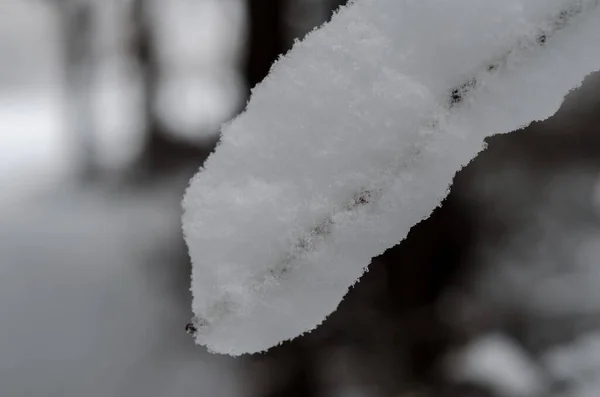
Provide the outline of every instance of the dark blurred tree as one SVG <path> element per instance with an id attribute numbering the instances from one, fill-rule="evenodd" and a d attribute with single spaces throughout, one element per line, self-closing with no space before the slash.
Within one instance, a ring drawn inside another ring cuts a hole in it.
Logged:
<path id="1" fill-rule="evenodd" d="M 290 0 L 274 0 L 267 2 L 263 0 L 247 0 L 248 20 L 249 27 L 247 45 L 247 56 L 244 71 L 247 87 L 252 88 L 254 87 L 265 78 L 269 71 L 271 66 L 278 56 L 288 50 L 290 46 L 287 39 L 287 32 L 284 20 L 284 15 L 287 5 Z"/>
<path id="2" fill-rule="evenodd" d="M 247 50 L 247 58 L 244 70 L 247 86 L 253 88 L 266 77 L 274 61 L 282 54 L 286 52 L 292 47 L 295 38 L 290 32 L 289 20 L 296 17 L 288 12 L 295 1 L 302 0 L 273 0 L 269 1 L 259 0 L 247 0 L 249 31 Z M 330 19 L 331 15 L 342 5 L 346 4 L 348 0 L 324 0 L 314 2 L 308 7 L 325 7 L 324 18 L 314 20 L 314 24 L 318 25 Z M 306 26 L 304 31 L 294 32 L 295 35 L 302 36 L 316 26 Z M 319 12 L 315 8 L 314 12 Z"/>
<path id="3" fill-rule="evenodd" d="M 63 43 L 66 87 L 68 111 L 67 127 L 68 133 L 76 143 L 79 175 L 83 180 L 89 180 L 95 177 L 98 170 L 95 159 L 93 99 L 92 95 L 94 82 L 94 6 L 92 2 L 84 0 L 52 0 L 51 4 L 55 4 L 59 16 Z"/>
<path id="4" fill-rule="evenodd" d="M 141 156 L 135 166 L 134 175 L 142 178 L 146 177 L 153 178 L 186 166 L 197 170 L 214 146 L 210 144 L 204 147 L 199 146 L 179 140 L 173 137 L 158 117 L 155 109 L 160 81 L 161 73 L 153 27 L 151 3 L 147 0 L 132 0 L 132 20 L 133 36 L 131 44 L 131 49 L 140 69 L 142 75 L 144 98 L 143 108 L 145 123 L 145 137 Z"/>

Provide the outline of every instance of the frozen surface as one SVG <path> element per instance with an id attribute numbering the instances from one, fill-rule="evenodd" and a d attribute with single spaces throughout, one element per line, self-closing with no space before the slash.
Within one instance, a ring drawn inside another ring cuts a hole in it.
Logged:
<path id="1" fill-rule="evenodd" d="M 254 91 L 246 112 L 225 127 L 220 147 L 193 180 L 185 196 L 183 226 L 194 267 L 192 285 L 197 341 L 215 352 L 236 355 L 260 351 L 314 328 L 337 306 L 350 285 L 358 279 L 371 259 L 404 238 L 411 226 L 428 215 L 445 195 L 454 173 L 481 150 L 485 136 L 514 130 L 532 121 L 548 118 L 559 108 L 564 96 L 592 71 L 599 69 L 600 11 L 595 0 L 428 1 L 364 0 L 342 10 L 329 24 L 311 34 L 273 67 L 270 75 Z M 451 103 L 453 89 L 461 94 L 459 103 Z"/>

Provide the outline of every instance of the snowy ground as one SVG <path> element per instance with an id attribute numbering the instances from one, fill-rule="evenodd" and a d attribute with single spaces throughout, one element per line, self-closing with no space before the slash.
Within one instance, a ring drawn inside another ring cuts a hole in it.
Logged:
<path id="1" fill-rule="evenodd" d="M 14 397 L 46 396 L 51 397 L 149 397 L 202 395 L 220 397 L 240 395 L 234 373 L 234 361 L 209 355 L 195 345 L 183 328 L 190 318 L 187 273 L 180 249 L 183 243 L 179 229 L 181 186 L 164 185 L 142 192 L 111 192 L 99 187 L 78 187 L 67 181 L 74 161 L 73 143 L 65 132 L 64 104 L 60 86 L 61 73 L 59 31 L 51 4 L 5 0 L 0 6 L 0 395 Z M 106 141 L 99 141 L 106 153 L 125 148 L 136 129 L 128 128 L 123 115 L 127 108 L 114 88 L 123 86 L 118 80 L 99 81 L 103 86 L 98 99 L 103 118 L 99 129 Z M 113 165 L 118 159 L 102 158 Z"/>
<path id="2" fill-rule="evenodd" d="M 112 194 L 57 185 L 51 192 L 47 190 L 22 199 L 19 204 L 3 205 L 0 209 L 0 307 L 0 394 L 8 396 L 91 396 L 188 396 L 191 391 L 208 396 L 237 396 L 231 360 L 210 356 L 195 346 L 183 328 L 189 317 L 185 286 L 176 277 L 186 269 L 176 269 L 177 263 L 169 253 L 169 243 L 177 247 L 178 218 L 175 196 L 158 192 L 146 192 L 136 195 Z"/>

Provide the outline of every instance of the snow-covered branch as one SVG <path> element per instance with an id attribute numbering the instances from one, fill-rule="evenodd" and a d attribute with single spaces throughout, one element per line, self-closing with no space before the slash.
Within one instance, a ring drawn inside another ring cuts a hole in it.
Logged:
<path id="1" fill-rule="evenodd" d="M 348 288 L 359 278 L 372 258 L 403 239 L 414 224 L 428 216 L 444 197 L 455 173 L 482 149 L 485 136 L 516 130 L 532 121 L 546 119 L 558 109 L 566 93 L 580 84 L 589 72 L 600 69 L 600 10 L 597 0 L 418 0 L 359 0 L 342 9 L 329 23 L 311 33 L 275 64 L 270 74 L 254 91 L 246 111 L 223 129 L 220 145 L 192 181 L 184 199 L 183 229 L 193 263 L 192 289 L 197 342 L 216 352 L 236 355 L 261 351 L 314 328 L 337 307 Z"/>

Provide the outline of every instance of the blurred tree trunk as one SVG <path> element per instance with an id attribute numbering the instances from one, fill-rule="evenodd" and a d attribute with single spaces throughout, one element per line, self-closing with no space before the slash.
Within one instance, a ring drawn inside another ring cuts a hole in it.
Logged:
<path id="1" fill-rule="evenodd" d="M 64 46 L 64 59 L 68 113 L 67 125 L 68 133 L 76 143 L 77 166 L 80 177 L 84 180 L 89 180 L 96 176 L 98 169 L 95 162 L 93 93 L 94 75 L 94 11 L 92 2 L 84 0 L 54 0 L 59 12 Z"/>
<path id="2" fill-rule="evenodd" d="M 244 72 L 248 88 L 253 88 L 266 77 L 274 61 L 292 47 L 294 39 L 305 34 L 317 25 L 329 20 L 334 11 L 342 5 L 346 4 L 348 0 L 319 0 L 308 3 L 304 6 L 309 8 L 308 12 L 312 12 L 322 15 L 320 18 L 312 19 L 316 25 L 306 26 L 305 31 L 294 32 L 290 25 L 297 16 L 289 11 L 295 9 L 294 5 L 298 0 L 271 0 L 267 2 L 263 0 L 247 0 L 249 35 L 247 50 L 247 57 Z"/>
<path id="3" fill-rule="evenodd" d="M 279 55 L 287 51 L 291 45 L 288 41 L 284 17 L 286 8 L 289 0 L 271 0 L 267 2 L 264 0 L 247 0 L 249 35 L 247 49 L 247 56 L 244 71 L 247 87 L 252 88 L 264 79 L 268 73 L 273 62 L 277 59 Z"/>
<path id="4" fill-rule="evenodd" d="M 170 171 L 174 171 L 189 164 L 193 164 L 195 168 L 199 167 L 212 148 L 200 147 L 178 140 L 170 135 L 158 118 L 155 109 L 160 80 L 160 64 L 152 27 L 153 25 L 151 4 L 150 0 L 133 0 L 132 11 L 132 23 L 134 31 L 133 35 L 132 52 L 139 65 L 142 75 L 144 98 L 143 108 L 145 123 L 145 137 L 141 156 L 135 167 L 137 176 L 145 176 L 152 179 Z"/>

